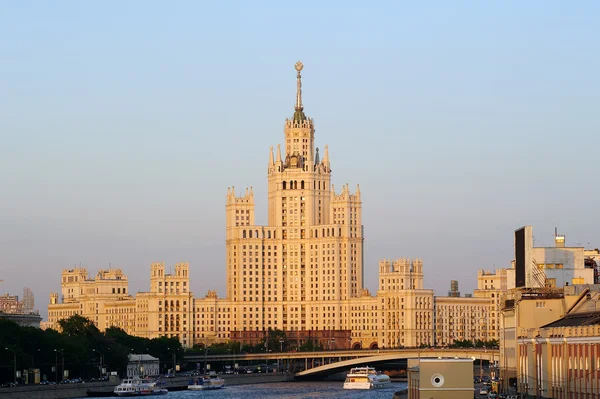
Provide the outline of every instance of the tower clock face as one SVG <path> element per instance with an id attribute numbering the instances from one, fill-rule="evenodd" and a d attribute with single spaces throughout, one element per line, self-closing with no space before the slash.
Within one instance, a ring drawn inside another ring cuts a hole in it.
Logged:
<path id="1" fill-rule="evenodd" d="M 290 166 L 293 167 L 297 167 L 298 164 L 298 160 L 297 156 L 292 156 L 290 159 Z"/>

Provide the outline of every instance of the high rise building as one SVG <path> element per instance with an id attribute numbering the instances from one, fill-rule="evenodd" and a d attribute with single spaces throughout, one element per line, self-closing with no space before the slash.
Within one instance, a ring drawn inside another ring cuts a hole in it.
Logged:
<path id="1" fill-rule="evenodd" d="M 254 344 L 267 338 L 270 330 L 282 330 L 298 347 L 309 340 L 328 348 L 409 347 L 434 344 L 435 303 L 433 290 L 423 288 L 423 265 L 421 259 L 380 260 L 377 294 L 373 295 L 363 287 L 364 270 L 363 249 L 362 202 L 359 186 L 353 193 L 346 184 L 337 193 L 331 181 L 331 164 L 328 147 L 321 153 L 315 144 L 315 124 L 304 112 L 301 75 L 304 66 L 299 62 L 295 65 L 297 81 L 294 115 L 284 123 L 284 146 L 271 147 L 267 168 L 268 225 L 262 226 L 255 222 L 254 192 L 250 187 L 239 197 L 232 186 L 226 195 L 226 298 L 219 298 L 213 290 L 204 297 L 194 297 L 189 290 L 189 266 L 183 263 L 176 265 L 174 274 L 166 273 L 163 263 L 153 263 L 151 267 L 149 292 L 140 292 L 134 297 L 129 296 L 126 277 L 117 269 L 101 271 L 95 279 L 89 279 L 85 269 L 62 270 L 62 301 L 53 293 L 48 307 L 49 327 L 57 328 L 59 320 L 77 314 L 90 318 L 99 328 L 120 327 L 129 333 L 148 338 L 162 336 L 177 337 L 184 346 L 207 344 L 233 339 Z M 465 318 L 484 317 L 482 309 L 486 299 L 450 298 L 447 309 L 440 306 L 440 316 Z M 488 329 L 477 323 L 477 327 L 455 337 L 482 338 L 478 334 Z M 455 336 L 453 330 L 443 327 L 444 319 L 437 322 L 443 342 Z"/>
<path id="2" fill-rule="evenodd" d="M 226 208 L 226 246 L 227 296 L 235 305 L 232 323 L 235 328 L 244 331 L 254 331 L 276 328 L 284 330 L 336 330 L 345 328 L 343 321 L 349 312 L 349 299 L 358 297 L 363 285 L 363 244 L 362 205 L 359 188 L 352 194 L 348 186 L 343 186 L 340 193 L 336 193 L 331 182 L 331 167 L 327 145 L 322 159 L 315 145 L 315 128 L 313 120 L 306 116 L 303 105 L 301 75 L 303 65 L 299 61 L 295 66 L 297 73 L 296 103 L 293 116 L 285 121 L 283 154 L 279 144 L 275 155 L 271 146 L 268 167 L 268 226 L 255 225 L 254 194 L 250 188 L 243 196 L 237 197 L 233 188 L 228 190 Z"/>
<path id="3" fill-rule="evenodd" d="M 515 231 L 515 287 L 537 288 L 546 287 L 552 288 L 557 287 L 559 288 L 569 284 L 594 284 L 598 272 L 596 259 L 600 260 L 599 250 L 587 250 L 582 246 L 566 246 L 565 235 L 559 235 L 555 230 L 554 247 L 534 247 L 532 226 L 525 226 Z"/>
<path id="4" fill-rule="evenodd" d="M 25 287 L 23 291 L 23 298 L 22 305 L 24 314 L 25 313 L 32 313 L 34 310 L 35 302 L 34 295 L 31 289 L 27 287 Z"/>

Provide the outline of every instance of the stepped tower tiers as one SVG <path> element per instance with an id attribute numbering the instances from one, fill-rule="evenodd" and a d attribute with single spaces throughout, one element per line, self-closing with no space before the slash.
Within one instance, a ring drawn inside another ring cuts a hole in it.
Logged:
<path id="1" fill-rule="evenodd" d="M 349 328 L 343 321 L 349 309 L 348 300 L 360 296 L 363 286 L 363 236 L 361 195 L 358 186 L 355 193 L 351 193 L 348 184 L 344 185 L 338 195 L 331 183 L 331 172 L 328 146 L 321 156 L 314 142 L 315 123 L 304 113 L 301 74 L 304 65 L 300 61 L 294 66 L 297 73 L 297 86 L 294 113 L 292 119 L 286 119 L 284 129 L 285 147 L 277 146 L 276 153 L 270 148 L 268 168 L 268 226 L 256 226 L 254 220 L 254 197 L 251 188 L 243 197 L 237 197 L 232 187 L 228 191 L 226 204 L 227 298 L 241 307 L 235 306 L 231 329 L 244 331 L 274 328 L 285 330 L 325 330 Z"/>

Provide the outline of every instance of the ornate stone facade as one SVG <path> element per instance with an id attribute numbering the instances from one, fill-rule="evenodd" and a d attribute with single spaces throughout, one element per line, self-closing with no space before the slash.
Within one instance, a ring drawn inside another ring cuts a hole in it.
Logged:
<path id="1" fill-rule="evenodd" d="M 239 197 L 232 186 L 226 194 L 226 264 L 227 296 L 219 299 L 213 290 L 203 298 L 194 298 L 189 289 L 189 269 L 187 264 L 177 264 L 173 275 L 166 274 L 162 263 L 151 264 L 150 291 L 140 293 L 134 298 L 128 294 L 127 280 L 120 270 L 101 271 L 94 280 L 88 279 L 86 269 L 63 270 L 62 304 L 54 293 L 48 309 L 50 325 L 56 327 L 58 320 L 77 313 L 90 318 L 102 329 L 117 325 L 132 334 L 150 338 L 161 336 L 178 337 L 184 346 L 224 341 L 276 328 L 296 337 L 327 337 L 339 331 L 349 332 L 349 336 L 335 345 L 341 347 L 409 347 L 434 344 L 434 305 L 433 290 L 423 288 L 423 266 L 420 260 L 382 260 L 379 265 L 379 289 L 374 297 L 363 286 L 364 279 L 362 204 L 360 188 L 352 192 L 346 183 L 338 193 L 331 182 L 332 171 L 328 146 L 324 146 L 323 157 L 315 146 L 315 124 L 303 111 L 301 80 L 302 64 L 298 62 L 296 103 L 293 117 L 284 122 L 284 149 L 279 144 L 276 151 L 271 147 L 267 167 L 268 189 L 268 223 L 265 227 L 255 223 L 254 191 L 250 187 Z"/>
<path id="2" fill-rule="evenodd" d="M 86 268 L 75 268 L 73 269 L 63 269 L 61 283 L 62 304 L 59 300 L 58 294 L 53 292 L 50 296 L 50 303 L 48 307 L 48 321 L 47 328 L 59 329 L 58 321 L 76 314 L 89 318 L 102 330 L 112 326 L 119 327 L 131 334 L 136 332 L 135 319 L 135 298 L 128 294 L 128 281 L 121 269 L 100 270 L 94 278 L 89 278 Z"/>

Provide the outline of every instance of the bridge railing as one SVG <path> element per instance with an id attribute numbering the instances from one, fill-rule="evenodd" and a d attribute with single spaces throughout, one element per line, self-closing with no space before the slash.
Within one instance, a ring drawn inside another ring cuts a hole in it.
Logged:
<path id="1" fill-rule="evenodd" d="M 349 357 L 366 357 L 381 354 L 395 354 L 416 353 L 428 358 L 427 354 L 450 354 L 461 357 L 469 357 L 483 353 L 487 353 L 486 359 L 492 355 L 499 356 L 499 349 L 469 348 L 454 348 L 450 349 L 432 348 L 403 348 L 401 349 L 379 349 L 335 350 L 321 351 L 299 352 L 285 352 L 251 353 L 219 354 L 208 354 L 205 359 L 214 361 L 223 360 L 237 360 L 282 359 L 328 358 Z M 206 355 L 200 354 L 189 354 L 184 356 L 185 360 L 194 361 L 204 359 Z"/>

